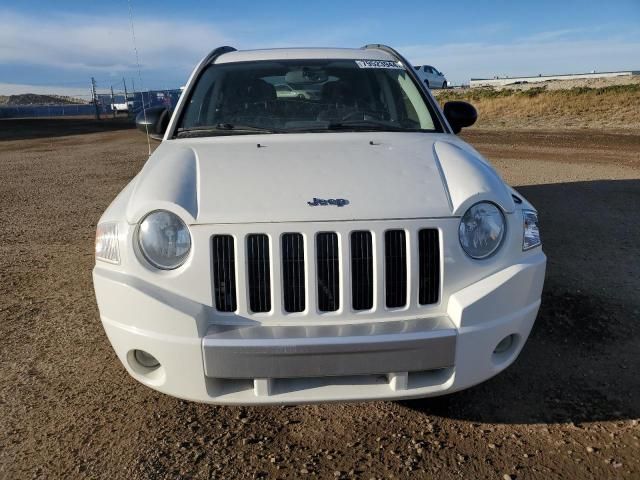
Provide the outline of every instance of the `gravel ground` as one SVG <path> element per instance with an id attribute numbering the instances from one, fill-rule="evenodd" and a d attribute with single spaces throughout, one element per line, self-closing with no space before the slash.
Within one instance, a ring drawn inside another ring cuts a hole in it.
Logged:
<path id="1" fill-rule="evenodd" d="M 638 478 L 640 474 L 640 383 L 638 354 L 640 305 L 640 135 L 620 135 L 595 132 L 506 132 L 470 130 L 465 137 L 492 159 L 504 177 L 539 207 L 549 267 L 541 311 L 532 335 L 518 361 L 504 373 L 475 388 L 446 397 L 418 401 L 259 408 L 219 407 L 184 402 L 152 391 L 131 379 L 117 360 L 100 325 L 90 280 L 95 222 L 115 195 L 139 169 L 147 156 L 144 136 L 119 124 L 59 119 L 52 121 L 0 121 L 0 379 L 0 478 L 412 478 Z"/>

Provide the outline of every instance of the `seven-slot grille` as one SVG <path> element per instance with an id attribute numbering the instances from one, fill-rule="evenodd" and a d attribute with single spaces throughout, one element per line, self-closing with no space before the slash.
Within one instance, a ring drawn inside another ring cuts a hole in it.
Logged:
<path id="1" fill-rule="evenodd" d="M 328 312 L 338 310 L 340 302 L 339 295 L 340 280 L 339 263 L 339 251 L 337 234 L 333 232 L 322 232 L 317 234 L 316 239 L 316 256 L 318 307 L 319 311 Z"/>
<path id="2" fill-rule="evenodd" d="M 404 230 L 389 230 L 385 232 L 385 288 L 386 306 L 389 308 L 398 308 L 406 305 L 407 297 L 407 277 L 406 236 Z"/>
<path id="3" fill-rule="evenodd" d="M 234 240 L 232 236 L 228 235 L 217 235 L 213 237 L 212 244 L 214 292 L 216 306 L 219 311 L 226 312 L 231 312 L 235 311 L 237 307 L 236 292 L 235 269 L 235 255 Z"/>
<path id="4" fill-rule="evenodd" d="M 272 311 L 272 291 L 282 292 L 282 311 L 289 313 L 305 312 L 307 295 L 315 295 L 317 310 L 321 312 L 334 312 L 345 307 L 357 311 L 373 310 L 377 289 L 382 288 L 382 301 L 387 309 L 400 309 L 407 306 L 410 292 L 408 291 L 412 251 L 417 255 L 417 298 L 420 305 L 438 304 L 440 287 L 440 258 L 439 235 L 437 229 L 419 229 L 411 247 L 409 233 L 402 229 L 386 230 L 383 235 L 382 252 L 376 250 L 372 232 L 364 230 L 353 231 L 340 238 L 336 232 L 320 232 L 306 240 L 301 233 L 285 233 L 272 242 L 267 234 L 251 234 L 236 240 L 230 235 L 214 235 L 212 241 L 214 295 L 217 311 L 234 312 L 238 307 L 238 292 L 246 291 L 246 302 L 250 313 L 263 313 Z M 246 280 L 246 290 L 236 285 L 236 255 L 235 248 L 243 244 L 246 275 L 238 275 Z M 273 289 L 271 268 L 277 268 L 280 274 L 281 289 Z M 341 282 L 349 282 L 350 298 L 341 298 Z M 349 268 L 341 264 L 344 258 L 341 252 L 346 249 Z M 378 278 L 382 285 L 376 285 L 376 267 L 384 270 Z M 279 265 L 271 265 L 271 257 L 278 261 Z M 272 248 L 280 248 L 276 255 L 272 254 Z M 309 268 L 308 262 L 314 262 L 313 268 Z M 281 301 L 275 298 L 276 307 Z M 308 278 L 311 270 L 314 278 Z"/>
<path id="5" fill-rule="evenodd" d="M 373 288 L 374 282 L 373 273 L 372 232 L 364 231 L 355 231 L 351 233 L 351 265 L 352 287 L 352 306 L 354 310 L 370 310 L 373 306 Z"/>
<path id="6" fill-rule="evenodd" d="M 252 234 L 247 237 L 246 258 L 248 278 L 248 289 L 249 305 L 252 312 L 267 312 L 271 310 L 271 289 L 269 243 L 269 239 L 267 235 L 263 234 Z"/>
<path id="7" fill-rule="evenodd" d="M 298 233 L 285 233 L 282 237 L 281 253 L 282 259 L 282 284 L 283 290 L 284 310 L 291 313 L 296 312 L 301 312 L 305 310 L 305 287 L 304 240 L 302 234 Z"/>

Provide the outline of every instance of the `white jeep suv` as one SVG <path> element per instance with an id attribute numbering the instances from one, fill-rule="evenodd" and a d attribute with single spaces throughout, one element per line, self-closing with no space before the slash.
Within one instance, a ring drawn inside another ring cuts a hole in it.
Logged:
<path id="1" fill-rule="evenodd" d="M 138 115 L 139 127 L 162 141 L 138 175 L 123 189 L 100 219 L 97 229 L 94 283 L 102 324 L 122 364 L 135 379 L 162 392 L 193 401 L 227 404 L 270 404 L 412 398 L 446 394 L 472 386 L 497 374 L 516 359 L 530 332 L 539 307 L 546 260 L 541 248 L 536 211 L 523 197 L 506 185 L 486 160 L 455 134 L 476 120 L 475 108 L 463 102 L 450 102 L 441 110 L 405 59 L 387 46 L 372 45 L 357 49 L 285 49 L 238 51 L 226 46 L 215 50 L 196 67 L 173 114 L 156 107 Z M 275 85 L 294 84 L 318 93 L 314 100 L 278 97 Z"/>

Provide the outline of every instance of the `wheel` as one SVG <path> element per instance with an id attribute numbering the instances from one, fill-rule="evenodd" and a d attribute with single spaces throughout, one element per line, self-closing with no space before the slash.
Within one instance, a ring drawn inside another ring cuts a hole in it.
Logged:
<path id="1" fill-rule="evenodd" d="M 429 81 L 427 80 L 425 80 L 425 84 L 427 88 L 430 88 Z"/>
<path id="2" fill-rule="evenodd" d="M 447 87 L 447 83 L 448 82 L 444 81 L 441 88 L 444 89 L 448 88 Z"/>
<path id="3" fill-rule="evenodd" d="M 302 94 L 298 94 L 297 97 L 299 99 L 305 99 L 305 96 Z"/>

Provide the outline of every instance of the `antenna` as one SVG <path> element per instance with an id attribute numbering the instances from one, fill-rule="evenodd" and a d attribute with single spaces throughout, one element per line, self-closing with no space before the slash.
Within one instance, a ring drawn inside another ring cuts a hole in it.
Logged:
<path id="1" fill-rule="evenodd" d="M 136 43 L 135 31 L 134 26 L 133 13 L 132 0 L 128 0 L 129 14 L 130 23 L 132 39 L 133 46 L 136 60 L 138 76 L 140 85 L 142 85 L 141 70 L 138 51 Z M 143 92 L 141 90 L 142 106 L 145 123 L 145 129 L 148 147 L 148 151 L 149 157 L 151 154 L 151 146 L 146 113 L 146 109 L 145 105 Z"/>

